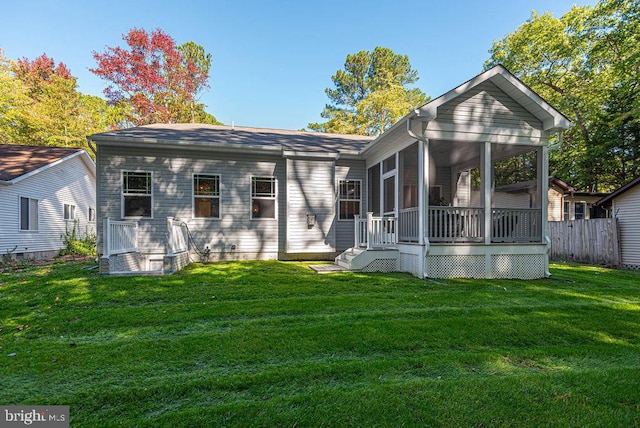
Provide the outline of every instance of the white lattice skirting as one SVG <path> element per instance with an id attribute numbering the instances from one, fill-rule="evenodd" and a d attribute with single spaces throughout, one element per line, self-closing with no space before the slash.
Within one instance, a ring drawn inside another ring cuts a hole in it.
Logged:
<path id="1" fill-rule="evenodd" d="M 398 263 L 397 259 L 376 259 L 362 269 L 363 272 L 393 272 L 398 271 Z"/>
<path id="2" fill-rule="evenodd" d="M 439 255 L 437 256 L 427 256 L 427 264 L 428 276 L 435 278 L 485 278 L 485 255 Z"/>
<path id="3" fill-rule="evenodd" d="M 533 279 L 545 277 L 545 256 L 537 254 L 527 255 L 529 254 L 515 254 L 511 255 L 491 255 L 491 273 L 494 278 L 506 278 Z"/>
<path id="4" fill-rule="evenodd" d="M 489 256 L 481 255 L 439 255 L 427 257 L 427 268 L 428 276 L 434 278 L 501 278 L 530 279 L 541 278 L 545 276 L 545 255 L 539 254 L 502 254 Z"/>

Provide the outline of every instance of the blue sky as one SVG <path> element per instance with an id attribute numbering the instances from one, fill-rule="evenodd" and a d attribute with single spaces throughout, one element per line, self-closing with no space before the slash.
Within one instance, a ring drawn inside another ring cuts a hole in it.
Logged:
<path id="1" fill-rule="evenodd" d="M 436 97 L 479 73 L 493 43 L 514 30 L 528 19 L 532 10 L 542 13 L 547 10 L 560 17 L 575 3 L 595 5 L 596 0 L 429 0 L 396 2 L 372 0 L 300 0 L 266 1 L 240 0 L 230 1 L 184 0 L 180 1 L 94 0 L 6 1 L 0 2 L 0 46 L 9 58 L 35 58 L 43 53 L 66 64 L 78 81 L 80 92 L 101 95 L 106 83 L 87 70 L 95 66 L 92 51 L 105 51 L 105 46 L 125 46 L 121 36 L 133 27 L 149 30 L 160 28 L 173 37 L 178 44 L 193 40 L 214 56 L 210 80 L 211 88 L 200 100 L 209 106 L 207 110 L 226 124 L 269 128 L 300 129 L 309 123 L 321 120 L 320 113 L 328 100 L 323 90 L 332 86 L 331 76 L 344 65 L 347 54 L 382 46 L 407 55 L 421 78 L 416 85 L 431 97 Z"/>

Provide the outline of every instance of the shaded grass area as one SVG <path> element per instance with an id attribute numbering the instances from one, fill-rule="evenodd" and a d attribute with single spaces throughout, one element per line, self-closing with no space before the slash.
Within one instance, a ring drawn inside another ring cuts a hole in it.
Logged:
<path id="1" fill-rule="evenodd" d="M 532 281 L 420 280 L 404 274 L 370 274 L 348 273 L 317 275 L 303 263 L 239 262 L 192 266 L 175 275 L 160 277 L 100 277 L 81 263 L 68 263 L 0 275 L 0 404 L 70 404 L 72 426 L 319 426 L 390 426 L 407 425 L 460 426 L 638 426 L 640 420 L 640 273 L 578 265 L 552 264 L 553 279 Z"/>

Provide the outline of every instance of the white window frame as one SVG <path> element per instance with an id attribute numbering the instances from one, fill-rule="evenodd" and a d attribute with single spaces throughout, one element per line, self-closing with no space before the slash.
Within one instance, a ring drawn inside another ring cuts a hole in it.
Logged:
<path id="1" fill-rule="evenodd" d="M 359 211 L 353 215 L 362 215 L 362 179 L 340 179 L 337 186 L 338 188 L 337 192 L 338 198 L 338 221 L 354 221 L 354 218 L 342 218 L 341 202 L 349 203 L 358 202 L 359 206 Z M 351 182 L 359 183 L 359 193 L 358 198 L 343 198 L 341 192 L 343 183 L 349 183 Z"/>
<path id="2" fill-rule="evenodd" d="M 63 219 L 66 221 L 72 221 L 76 219 L 75 210 L 76 212 L 76 206 L 73 204 L 65 204 L 67 203 L 63 204 Z"/>
<path id="3" fill-rule="evenodd" d="M 251 220 L 277 220 L 278 215 L 277 192 L 277 178 L 274 176 L 251 176 L 250 191 L 250 212 Z M 274 210 L 274 217 L 254 217 L 255 208 L 254 204 L 254 200 L 273 200 Z M 260 194 L 254 193 L 256 180 L 270 180 L 272 184 L 272 191 L 268 194 Z"/>
<path id="4" fill-rule="evenodd" d="M 18 200 L 19 207 L 18 226 L 20 231 L 27 232 L 39 232 L 39 201 L 38 199 L 22 196 L 20 196 Z M 27 222 L 28 224 L 26 229 L 22 227 L 23 219 L 23 214 L 22 203 L 23 199 L 27 200 L 28 202 Z M 32 213 L 35 204 L 35 219 L 33 219 L 33 211 Z"/>
<path id="5" fill-rule="evenodd" d="M 222 215 L 221 212 L 221 182 L 222 180 L 220 174 L 194 173 L 192 173 L 192 218 L 195 219 L 216 220 L 220 220 Z M 203 199 L 218 199 L 218 217 L 210 217 L 196 216 L 196 204 L 195 202 L 196 198 Z M 212 178 L 217 179 L 217 195 L 196 195 L 196 177 L 201 177 Z"/>
<path id="6" fill-rule="evenodd" d="M 88 210 L 88 218 L 87 216 L 88 222 L 95 223 L 96 219 L 96 212 L 95 208 L 91 207 L 89 207 Z"/>
<path id="7" fill-rule="evenodd" d="M 154 186 L 153 171 L 127 170 L 121 170 L 121 184 L 120 188 L 121 192 L 121 217 L 128 219 L 154 219 L 154 191 L 153 193 Z M 125 215 L 125 196 L 150 196 L 150 216 L 129 216 Z M 125 173 L 140 174 L 149 174 L 149 193 L 125 193 Z"/>

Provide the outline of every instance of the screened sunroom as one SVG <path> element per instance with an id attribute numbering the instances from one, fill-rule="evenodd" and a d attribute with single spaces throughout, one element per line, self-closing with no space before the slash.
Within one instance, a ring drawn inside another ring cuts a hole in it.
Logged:
<path id="1" fill-rule="evenodd" d="M 498 66 L 480 75 L 410 114 L 363 150 L 367 163 L 367 215 L 356 219 L 354 248 L 337 259 L 347 260 L 352 268 L 357 257 L 363 260 L 361 268 L 375 270 L 376 251 L 387 269 L 395 257 L 398 270 L 411 272 L 418 276 L 445 277 L 491 277 L 534 278 L 548 275 L 547 200 L 549 138 L 559 138 L 562 130 L 571 125 L 569 121 L 502 67 Z"/>

